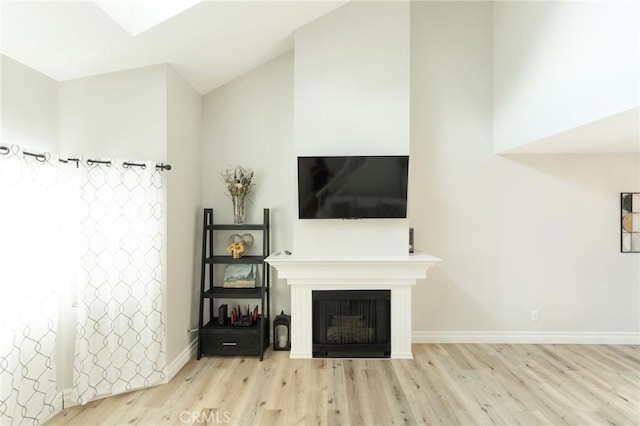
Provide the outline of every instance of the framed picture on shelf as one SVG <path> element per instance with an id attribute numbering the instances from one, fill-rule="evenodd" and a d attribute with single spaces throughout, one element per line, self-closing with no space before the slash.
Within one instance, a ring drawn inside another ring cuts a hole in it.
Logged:
<path id="1" fill-rule="evenodd" d="M 258 275 L 258 265 L 254 264 L 229 264 L 225 266 L 223 286 L 225 288 L 255 288 Z"/>

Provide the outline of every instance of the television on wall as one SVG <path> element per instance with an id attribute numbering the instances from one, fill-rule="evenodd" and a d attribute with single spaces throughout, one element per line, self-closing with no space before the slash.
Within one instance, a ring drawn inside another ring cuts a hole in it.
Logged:
<path id="1" fill-rule="evenodd" d="M 298 199 L 300 219 L 354 219 L 377 218 L 406 218 L 407 208 L 408 165 L 409 156 L 305 156 L 298 158 Z"/>

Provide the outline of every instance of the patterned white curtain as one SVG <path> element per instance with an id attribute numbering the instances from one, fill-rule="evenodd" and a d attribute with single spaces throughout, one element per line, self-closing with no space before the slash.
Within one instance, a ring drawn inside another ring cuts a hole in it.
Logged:
<path id="1" fill-rule="evenodd" d="M 60 173 L 55 164 L 24 155 L 17 146 L 10 151 L 3 147 L 0 157 L 0 371 L 1 377 L 0 400 L 0 424 L 39 424 L 61 407 L 61 395 L 56 391 L 55 378 L 55 349 L 58 314 L 58 301 L 64 274 L 65 209 L 64 194 Z"/>
<path id="2" fill-rule="evenodd" d="M 77 305 L 76 349 L 73 361 L 74 390 L 79 404 L 92 399 L 160 383 L 166 376 L 165 330 L 162 297 L 162 255 L 164 196 L 161 176 L 153 163 L 123 168 L 123 161 L 113 161 L 110 165 L 84 162 L 63 164 L 56 159 L 39 159 L 26 155 L 16 146 L 9 151 L 0 145 L 0 424 L 40 424 L 62 408 L 61 389 L 56 389 L 55 359 L 59 306 L 71 307 L 70 303 L 59 305 L 62 294 L 73 294 Z"/>
<path id="3" fill-rule="evenodd" d="M 76 352 L 74 360 L 74 380 L 78 403 L 85 403 L 94 398 L 123 392 L 160 383 L 166 376 L 165 331 L 162 304 L 162 264 L 161 259 L 163 219 L 163 203 L 162 180 L 153 163 L 125 168 L 122 161 L 114 161 L 109 164 L 83 165 L 80 169 L 82 174 L 81 199 L 81 266 L 82 278 L 80 279 Z"/>

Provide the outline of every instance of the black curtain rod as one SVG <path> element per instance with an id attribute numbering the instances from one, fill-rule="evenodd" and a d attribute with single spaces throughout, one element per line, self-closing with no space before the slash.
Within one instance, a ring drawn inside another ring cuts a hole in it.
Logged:
<path id="1" fill-rule="evenodd" d="M 69 162 L 74 162 L 76 163 L 76 167 L 78 167 L 80 160 L 77 158 L 70 158 L 66 159 L 59 159 L 59 162 L 65 163 L 65 164 Z"/>
<path id="2" fill-rule="evenodd" d="M 31 156 L 35 158 L 38 162 L 46 162 L 48 158 L 47 155 L 48 154 L 41 154 L 28 152 L 23 150 L 23 155 Z"/>
<path id="3" fill-rule="evenodd" d="M 48 160 L 49 156 L 47 153 L 42 154 L 40 153 L 34 153 L 23 150 L 23 155 L 34 157 L 38 162 L 44 162 Z M 104 164 L 110 167 L 113 163 L 109 160 L 89 159 L 86 161 L 89 166 L 96 164 Z M 146 164 L 130 162 L 125 161 L 123 164 L 123 168 L 136 167 L 141 167 L 146 170 Z M 155 166 L 156 170 L 164 171 L 168 171 L 172 169 L 172 165 L 161 163 Z M 5 145 L 0 145 L 0 155 L 6 155 L 10 153 L 11 149 Z M 81 159 L 77 158 L 69 158 L 67 159 L 59 159 L 60 162 L 67 163 L 71 161 L 76 163 L 77 167 Z"/>
<path id="4" fill-rule="evenodd" d="M 142 169 L 146 169 L 146 164 L 142 163 L 124 162 L 123 165 L 124 168 L 128 168 L 133 166 L 137 167 L 141 167 Z"/>
<path id="5" fill-rule="evenodd" d="M 108 167 L 111 167 L 112 163 L 110 160 L 103 160 L 89 159 L 85 162 L 87 162 L 87 165 L 91 166 L 95 164 L 104 164 Z"/>
<path id="6" fill-rule="evenodd" d="M 109 168 L 113 163 L 109 160 L 103 161 L 105 160 L 88 159 L 87 162 L 88 165 L 99 164 L 106 164 Z M 137 163 L 124 161 L 123 164 L 123 168 L 137 167 L 141 167 L 142 169 L 146 169 L 146 164 L 142 163 Z M 164 171 L 166 170 L 168 171 L 172 169 L 172 165 L 162 163 L 155 166 L 156 170 Z M 78 161 L 75 159 L 68 159 L 74 161 Z"/>

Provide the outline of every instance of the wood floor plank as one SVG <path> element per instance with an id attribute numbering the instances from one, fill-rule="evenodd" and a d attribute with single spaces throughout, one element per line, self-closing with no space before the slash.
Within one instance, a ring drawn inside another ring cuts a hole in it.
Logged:
<path id="1" fill-rule="evenodd" d="M 259 424 L 262 426 L 281 425 L 283 424 L 282 419 L 281 421 L 282 410 L 278 409 L 265 409 Z"/>
<path id="2" fill-rule="evenodd" d="M 192 360 L 167 384 L 91 402 L 83 406 L 67 408 L 45 424 L 52 426 L 65 425 L 180 425 L 190 424 L 269 425 L 338 425 L 550 425 L 640 425 L 640 347 L 631 345 L 597 345 L 421 344 L 413 346 L 414 360 L 328 359 L 290 360 L 287 352 L 267 352 L 263 363 L 253 357 L 204 357 L 198 361 Z"/>
<path id="3" fill-rule="evenodd" d="M 349 413 L 347 399 L 347 392 L 343 364 L 342 360 L 335 360 L 328 365 L 327 380 L 327 398 L 328 420 L 328 424 L 335 425 L 344 425 L 349 424 Z"/>
<path id="4" fill-rule="evenodd" d="M 227 368 L 220 368 L 221 363 L 219 359 L 200 366 L 200 362 L 192 360 L 187 364 L 192 363 L 197 364 L 181 382 L 176 392 L 166 392 L 166 402 L 160 406 L 156 406 L 154 411 L 149 412 L 141 419 L 139 424 L 152 424 L 155 420 L 155 424 L 176 424 L 180 422 L 180 418 L 188 418 L 189 414 L 202 411 L 200 403 L 204 398 L 204 396 L 210 392 L 209 387 L 214 383 L 218 383 L 227 372 Z M 180 377 L 181 371 L 176 377 Z M 176 381 L 175 377 L 172 381 L 172 383 Z"/>
<path id="5" fill-rule="evenodd" d="M 255 367 L 260 369 L 259 373 L 254 375 L 254 380 L 246 384 L 250 387 L 247 392 L 247 397 L 242 408 L 242 424 L 249 425 L 261 424 L 263 414 L 267 411 L 263 408 L 266 404 L 269 397 L 269 386 L 276 371 L 275 366 L 277 362 L 277 357 L 270 357 Z"/>
<path id="6" fill-rule="evenodd" d="M 417 423 L 422 425 L 431 424 L 436 424 L 435 420 L 437 416 L 431 405 L 426 403 L 424 390 L 429 386 L 425 382 L 424 372 L 415 362 L 408 360 L 399 360 L 394 362 L 394 369 L 398 374 L 408 405 Z"/>
<path id="7" fill-rule="evenodd" d="M 349 407 L 349 424 L 356 425 L 370 424 L 372 415 L 366 408 L 366 388 L 362 379 L 358 360 L 343 360 L 344 375 L 346 384 L 346 402 Z"/>

